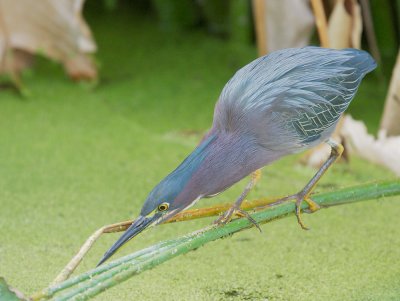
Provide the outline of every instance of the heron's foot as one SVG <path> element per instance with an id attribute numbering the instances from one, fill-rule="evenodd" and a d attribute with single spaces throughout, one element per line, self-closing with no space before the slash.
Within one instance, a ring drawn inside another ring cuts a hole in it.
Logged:
<path id="1" fill-rule="evenodd" d="M 219 225 L 224 225 L 230 222 L 231 221 L 234 214 L 239 217 L 246 217 L 261 233 L 262 231 L 258 223 L 253 219 L 249 213 L 241 209 L 234 205 L 222 214 L 218 219 L 214 221 L 214 224 Z"/>
<path id="2" fill-rule="evenodd" d="M 301 205 L 304 200 L 307 204 L 308 204 L 309 208 L 304 210 L 303 211 L 307 213 L 312 213 L 320 209 L 321 207 L 316 203 L 308 196 L 304 196 L 303 194 L 299 193 L 294 196 L 295 200 L 296 200 L 295 205 L 296 212 L 295 210 L 295 212 L 298 222 L 302 229 L 307 230 L 309 230 L 309 228 L 305 226 L 304 222 L 302 221 L 301 214 Z"/>
<path id="3" fill-rule="evenodd" d="M 308 213 L 312 213 L 320 209 L 322 207 L 316 203 L 307 195 L 305 195 L 303 191 L 302 192 L 282 198 L 273 203 L 268 204 L 267 206 L 263 206 L 255 209 L 257 210 L 262 209 L 268 207 L 270 207 L 291 201 L 295 200 L 295 212 L 299 225 L 305 230 L 309 230 L 309 228 L 305 226 L 304 222 L 302 221 L 301 214 L 301 205 L 303 201 L 307 202 L 309 208 L 303 209 L 303 212 Z"/>

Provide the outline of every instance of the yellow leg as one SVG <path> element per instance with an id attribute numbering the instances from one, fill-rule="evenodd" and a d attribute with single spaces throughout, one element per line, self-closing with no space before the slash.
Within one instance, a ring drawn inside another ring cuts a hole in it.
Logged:
<path id="1" fill-rule="evenodd" d="M 261 169 L 259 169 L 255 171 L 251 174 L 251 182 L 249 183 L 252 183 L 252 187 L 254 187 L 259 181 L 262 175 L 262 173 Z"/>
<path id="2" fill-rule="evenodd" d="M 298 222 L 303 229 L 308 230 L 308 229 L 303 222 L 301 216 L 301 205 L 303 201 L 306 201 L 309 206 L 309 211 L 314 212 L 320 209 L 319 205 L 314 202 L 310 197 L 310 195 L 313 190 L 318 182 L 332 164 L 338 160 L 342 154 L 344 149 L 342 145 L 337 143 L 330 138 L 326 143 L 331 146 L 331 153 L 329 157 L 313 177 L 299 193 L 285 197 L 275 202 L 268 205 L 268 207 L 275 205 L 277 205 L 289 200 L 295 200 L 296 208 L 296 215 Z M 261 209 L 262 207 L 258 208 Z"/>
<path id="3" fill-rule="evenodd" d="M 301 204 L 304 200 L 308 203 L 310 212 L 316 212 L 320 207 L 309 197 L 318 182 L 325 173 L 333 163 L 337 161 L 343 153 L 344 147 L 340 144 L 331 139 L 327 140 L 327 144 L 331 146 L 331 153 L 329 157 L 326 161 L 317 172 L 314 176 L 307 184 L 299 193 L 295 195 L 296 203 L 296 216 L 300 225 L 303 229 L 308 230 L 308 229 L 304 224 L 301 218 Z"/>
<path id="4" fill-rule="evenodd" d="M 260 179 L 262 174 L 262 172 L 260 169 L 255 171 L 251 174 L 249 183 L 247 185 L 244 190 L 236 201 L 232 206 L 230 209 L 229 209 L 214 222 L 216 224 L 225 224 L 229 222 L 232 218 L 233 214 L 234 214 L 240 217 L 245 217 L 252 223 L 261 231 L 261 229 L 256 221 L 245 211 L 239 208 L 244 200 L 248 194 L 254 187 Z"/>

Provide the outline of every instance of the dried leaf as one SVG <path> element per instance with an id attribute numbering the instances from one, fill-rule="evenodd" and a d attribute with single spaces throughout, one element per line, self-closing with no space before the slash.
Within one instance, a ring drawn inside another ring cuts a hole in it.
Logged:
<path id="1" fill-rule="evenodd" d="M 297 1 L 287 0 L 274 1 L 272 0 L 260 0 L 252 2 L 254 3 L 264 1 L 262 8 L 265 7 L 264 18 L 263 17 L 262 12 L 256 11 L 256 6 L 254 6 L 254 14 L 260 19 L 262 24 L 259 26 L 264 26 L 264 30 L 260 30 L 266 37 L 265 41 L 266 45 L 265 49 L 269 52 L 280 49 L 294 47 L 300 47 L 308 45 L 314 26 L 314 18 L 309 5 L 309 0 L 295 0 Z M 260 35 L 257 39 L 261 39 Z"/>
<path id="2" fill-rule="evenodd" d="M 360 48 L 361 41 L 362 25 L 362 19 L 360 6 L 356 0 L 337 0 L 331 15 L 329 19 L 328 27 L 329 45 L 332 48 L 336 48 L 338 49 L 351 47 L 354 48 Z"/>
<path id="3" fill-rule="evenodd" d="M 399 51 L 397 58 L 396 64 L 394 68 L 391 80 L 389 89 L 385 103 L 384 113 L 382 118 L 381 125 L 381 130 L 386 131 L 387 135 L 392 136 L 396 135 L 400 136 L 400 83 L 400 53 Z"/>
<path id="4" fill-rule="evenodd" d="M 15 67 L 21 64 L 19 56 L 14 56 L 8 57 L 8 55 L 14 53 L 14 49 L 18 49 L 32 54 L 39 53 L 56 61 L 62 62 L 70 75 L 75 79 L 86 78 L 92 79 L 96 77 L 97 73 L 96 67 L 90 55 L 96 51 L 96 46 L 89 29 L 81 15 L 83 0 L 43 0 L 39 1 L 23 0 L 0 0 L 0 67 L 0 72 L 13 72 L 20 71 Z M 11 58 L 12 63 L 8 62 Z"/>
<path id="5" fill-rule="evenodd" d="M 400 136 L 387 137 L 387 136 L 384 130 L 380 130 L 377 140 L 373 135 L 368 134 L 366 126 L 363 122 L 354 120 L 349 116 L 345 116 L 342 128 L 341 133 L 345 138 L 348 146 L 348 150 L 352 153 L 354 153 L 370 161 L 386 167 L 393 171 L 398 176 L 400 176 Z"/>

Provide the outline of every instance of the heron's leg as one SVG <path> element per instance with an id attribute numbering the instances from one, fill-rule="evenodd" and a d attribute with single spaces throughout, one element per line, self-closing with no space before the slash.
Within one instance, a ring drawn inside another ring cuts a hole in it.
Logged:
<path id="1" fill-rule="evenodd" d="M 315 212 L 321 207 L 313 201 L 309 196 L 316 185 L 321 178 L 333 163 L 339 159 L 344 149 L 342 145 L 337 143 L 334 140 L 330 139 L 326 142 L 331 148 L 331 152 L 328 158 L 313 177 L 299 193 L 285 197 L 275 202 L 268 205 L 269 206 L 280 204 L 286 201 L 295 199 L 296 211 L 296 215 L 298 222 L 303 229 L 308 230 L 301 218 L 301 205 L 304 200 L 308 203 L 310 212 Z"/>
<path id="2" fill-rule="evenodd" d="M 218 224 L 225 224 L 229 222 L 232 218 L 233 214 L 235 214 L 241 217 L 245 217 L 252 223 L 261 231 L 261 229 L 256 221 L 245 211 L 239 208 L 244 200 L 248 194 L 254 187 L 261 177 L 262 173 L 260 169 L 258 169 L 251 174 L 251 178 L 249 182 L 239 197 L 232 206 L 231 208 L 230 208 L 213 223 Z"/>

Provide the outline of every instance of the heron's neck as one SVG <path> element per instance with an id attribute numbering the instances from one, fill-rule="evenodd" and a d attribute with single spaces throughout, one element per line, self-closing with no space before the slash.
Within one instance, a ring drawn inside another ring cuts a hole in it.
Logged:
<path id="1" fill-rule="evenodd" d="M 214 195 L 224 190 L 255 170 L 261 167 L 260 160 L 258 160 L 258 152 L 255 151 L 255 145 L 250 138 L 244 135 L 237 135 L 233 133 L 222 133 L 211 130 L 207 137 L 198 146 L 181 164 L 171 175 L 180 179 L 181 189 L 177 196 L 179 202 L 183 202 L 186 200 L 194 200 L 203 197 Z"/>
<path id="2" fill-rule="evenodd" d="M 217 139 L 217 135 L 209 133 L 186 159 L 171 173 L 171 176 L 177 176 L 182 178 L 189 179 L 195 171 L 199 168 L 209 152 L 211 148 L 212 143 Z"/>
<path id="3" fill-rule="evenodd" d="M 192 153 L 173 171 L 165 178 L 160 182 L 158 186 L 166 186 L 170 187 L 173 192 L 170 197 L 174 199 L 180 195 L 185 191 L 188 186 L 188 184 L 201 167 L 203 163 L 206 159 L 212 148 L 212 144 L 214 143 L 217 138 L 217 135 L 209 133 L 205 137 Z M 197 188 L 195 191 L 191 191 L 197 199 Z"/>

